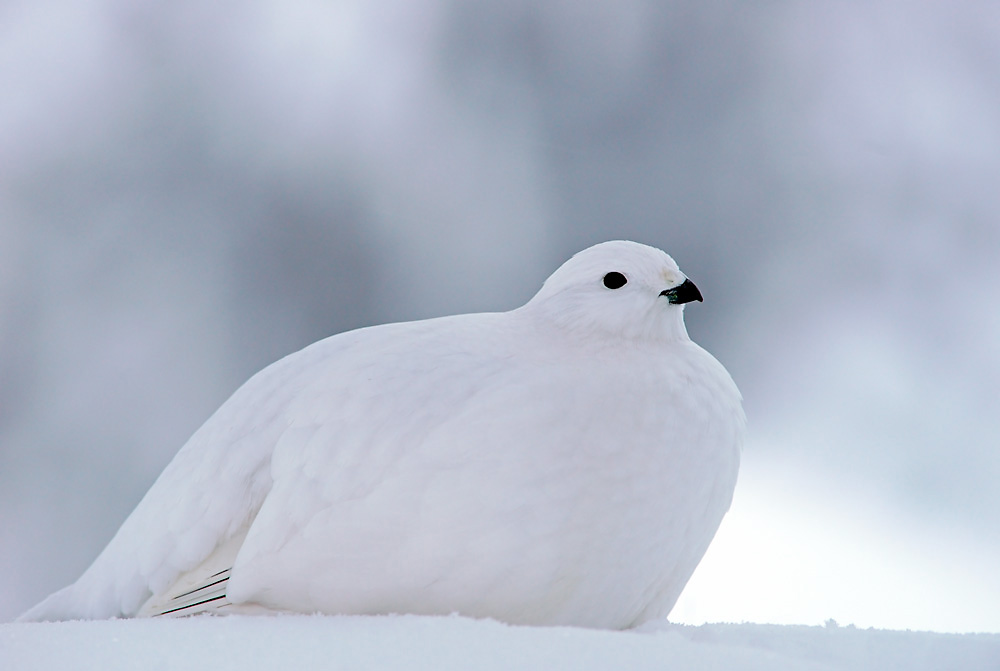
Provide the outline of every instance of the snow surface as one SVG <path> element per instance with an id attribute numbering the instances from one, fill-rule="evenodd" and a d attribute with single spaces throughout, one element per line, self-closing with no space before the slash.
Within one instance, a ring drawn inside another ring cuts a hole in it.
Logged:
<path id="1" fill-rule="evenodd" d="M 825 627 L 787 626 L 752 624 L 713 624 L 696 627 L 656 622 L 637 631 L 620 632 L 560 627 L 520 627 L 459 617 L 381 616 L 289 616 L 269 617 L 211 617 L 0 624 L 0 669 L 24 671 L 58 669 L 213 669 L 401 669 L 520 669 L 629 669 L 687 669 L 740 671 L 754 669 L 863 670 L 905 669 L 909 671 L 956 669 L 971 671 L 1000 669 L 1000 634 L 948 634 L 857 629 L 829 624 Z"/>

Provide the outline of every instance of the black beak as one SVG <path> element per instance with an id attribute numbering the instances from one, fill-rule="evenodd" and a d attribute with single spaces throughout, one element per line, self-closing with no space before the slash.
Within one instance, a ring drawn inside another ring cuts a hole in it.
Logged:
<path id="1" fill-rule="evenodd" d="M 695 284 L 686 278 L 685 281 L 679 285 L 670 289 L 665 290 L 660 293 L 661 296 L 666 296 L 670 304 L 682 304 L 694 301 L 703 301 L 702 295 Z"/>

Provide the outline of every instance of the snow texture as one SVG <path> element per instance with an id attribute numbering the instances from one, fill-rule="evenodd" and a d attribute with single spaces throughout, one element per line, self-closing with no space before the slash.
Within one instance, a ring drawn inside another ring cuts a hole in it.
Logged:
<path id="1" fill-rule="evenodd" d="M 603 669 L 696 669 L 700 671 L 797 670 L 833 671 L 940 670 L 986 671 L 1000 669 L 1000 634 L 946 634 L 856 629 L 852 627 L 818 627 L 745 624 L 714 624 L 697 627 L 652 623 L 639 630 L 616 632 L 563 627 L 523 627 L 453 616 L 321 616 L 287 615 L 272 617 L 235 616 L 5 624 L 0 626 L 0 669 L 24 671 L 62 670 L 207 669 L 214 671 L 268 669 L 434 670 L 461 669 L 491 670 L 572 669 L 576 671 Z"/>

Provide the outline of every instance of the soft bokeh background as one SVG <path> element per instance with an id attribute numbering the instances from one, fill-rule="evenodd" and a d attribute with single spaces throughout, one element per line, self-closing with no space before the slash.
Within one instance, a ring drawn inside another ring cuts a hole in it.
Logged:
<path id="1" fill-rule="evenodd" d="M 728 366 L 745 394 L 751 434 L 733 510 L 673 616 L 680 621 L 726 620 L 814 624 L 833 617 L 843 625 L 1000 632 L 1000 42 L 1000 6 L 990 1 L 958 3 L 614 1 L 461 3 L 442 0 L 266 0 L 154 3 L 117 1 L 7 0 L 0 8 L 0 615 L 6 620 L 83 572 L 183 441 L 248 376 L 274 359 L 326 335 L 367 324 L 518 306 L 571 253 L 604 239 L 632 238 L 671 252 L 707 297 L 686 312 L 690 333 Z"/>

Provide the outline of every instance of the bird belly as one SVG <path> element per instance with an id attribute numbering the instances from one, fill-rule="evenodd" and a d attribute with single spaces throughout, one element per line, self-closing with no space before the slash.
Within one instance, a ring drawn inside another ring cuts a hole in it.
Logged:
<path id="1" fill-rule="evenodd" d="M 714 450 L 715 438 L 705 435 L 679 448 L 659 439 L 669 426 L 643 432 L 658 438 L 645 443 L 624 442 L 612 422 L 600 430 L 586 424 L 568 441 L 535 428 L 517 450 L 508 445 L 479 445 L 474 452 L 435 447 L 432 440 L 397 464 L 364 496 L 350 500 L 329 500 L 329 484 L 297 482 L 295 488 L 276 486 L 264 504 L 232 571 L 228 596 L 234 604 L 254 604 L 274 609 L 345 614 L 411 613 L 426 614 L 461 614 L 518 623 L 623 628 L 669 611 L 711 539 L 729 504 L 735 480 L 738 450 Z M 308 515 L 288 514 L 295 510 L 309 509 Z"/>

